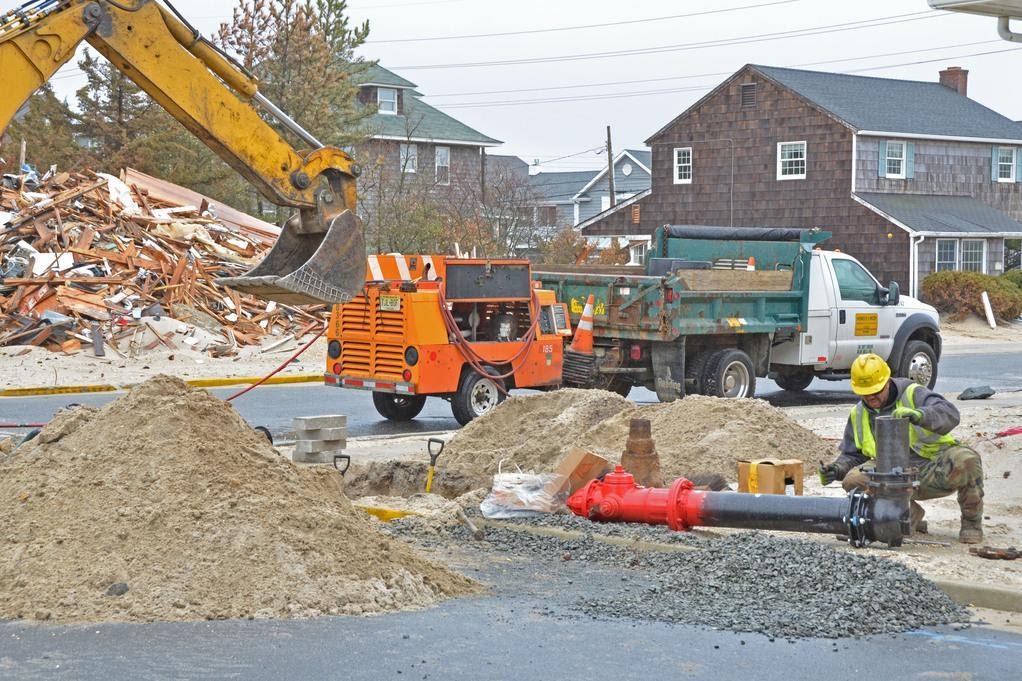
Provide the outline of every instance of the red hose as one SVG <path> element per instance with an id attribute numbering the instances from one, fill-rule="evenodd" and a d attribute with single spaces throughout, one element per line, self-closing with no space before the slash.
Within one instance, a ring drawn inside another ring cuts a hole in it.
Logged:
<path id="1" fill-rule="evenodd" d="M 295 359 L 299 356 L 320 338 L 325 332 L 327 328 L 325 325 L 311 340 L 283 363 L 271 372 L 255 383 L 232 395 L 226 398 L 225 401 L 231 401 L 264 383 L 267 380 L 282 370 Z"/>

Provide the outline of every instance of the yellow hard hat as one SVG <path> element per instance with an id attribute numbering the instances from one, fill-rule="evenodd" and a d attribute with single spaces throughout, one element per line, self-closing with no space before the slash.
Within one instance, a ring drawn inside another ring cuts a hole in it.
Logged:
<path id="1" fill-rule="evenodd" d="M 879 356 L 873 353 L 866 353 L 858 356 L 854 361 L 851 368 L 851 383 L 853 392 L 859 395 L 869 395 L 877 393 L 883 390 L 891 376 L 891 370 L 887 363 Z"/>

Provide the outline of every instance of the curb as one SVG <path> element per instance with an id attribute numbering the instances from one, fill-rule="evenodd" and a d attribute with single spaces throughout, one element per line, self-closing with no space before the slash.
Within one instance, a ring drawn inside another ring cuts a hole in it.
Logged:
<path id="1" fill-rule="evenodd" d="M 46 387 L 11 388 L 0 390 L 0 397 L 19 397 L 66 394 L 107 392 L 130 389 L 138 384 L 128 384 L 117 386 L 109 384 L 93 384 L 91 385 Z M 246 376 L 248 377 L 218 378 L 191 379 L 184 381 L 195 387 L 218 387 L 245 384 L 253 384 L 259 382 L 263 377 Z M 319 382 L 323 380 L 322 374 L 302 374 L 290 376 L 275 376 L 263 381 L 263 385 L 270 385 Z"/>
<path id="2" fill-rule="evenodd" d="M 1022 612 L 1022 592 L 1001 587 L 948 580 L 932 580 L 945 594 L 961 605 L 1013 612 Z"/>

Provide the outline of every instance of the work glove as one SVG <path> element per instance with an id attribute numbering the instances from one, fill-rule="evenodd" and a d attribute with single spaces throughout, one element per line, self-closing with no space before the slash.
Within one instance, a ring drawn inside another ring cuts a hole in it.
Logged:
<path id="1" fill-rule="evenodd" d="M 923 413 L 921 410 L 903 406 L 897 406 L 894 410 L 892 415 L 897 418 L 908 418 L 913 424 L 918 425 L 923 421 Z"/>
<path id="2" fill-rule="evenodd" d="M 836 463 L 832 463 L 827 465 L 821 465 L 818 472 L 821 484 L 825 486 L 843 477 L 840 469 Z"/>

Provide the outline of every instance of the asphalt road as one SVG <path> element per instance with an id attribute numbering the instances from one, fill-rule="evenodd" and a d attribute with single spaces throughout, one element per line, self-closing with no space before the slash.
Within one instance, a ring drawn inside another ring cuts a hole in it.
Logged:
<path id="1" fill-rule="evenodd" d="M 460 427 L 451 414 L 450 405 L 438 397 L 428 399 L 422 413 L 414 421 L 402 423 L 388 421 L 379 416 L 372 404 L 371 393 L 312 384 L 261 386 L 232 402 L 249 424 L 266 426 L 275 434 L 288 433 L 294 416 L 325 414 L 347 414 L 349 437 L 449 430 Z M 1022 349 L 1016 353 L 944 355 L 940 363 L 936 389 L 949 395 L 955 395 L 970 386 L 987 384 L 998 390 L 1022 390 Z M 100 406 L 116 398 L 119 393 L 89 393 L 85 394 L 12 398 L 0 398 L 0 424 L 44 423 L 59 409 L 71 403 Z M 781 391 L 772 380 L 757 378 L 757 396 L 777 406 L 848 403 L 856 401 L 846 381 L 831 382 L 815 380 L 804 394 Z M 634 388 L 628 398 L 638 403 L 652 403 L 657 401 L 653 393 L 643 388 Z M 212 389 L 213 394 L 225 398 L 237 392 L 237 387 Z"/>
<path id="2" fill-rule="evenodd" d="M 293 621 L 280 620 L 62 626 L 0 622 L 0 678 L 18 681 L 33 679 L 73 679 L 77 681 L 142 681 L 150 679 L 341 680 L 549 681 L 577 677 L 588 681 L 638 679 L 711 679 L 715 681 L 757 681 L 897 679 L 969 679 L 973 681 L 1017 679 L 1022 663 L 1022 636 L 985 627 L 938 627 L 901 634 L 851 639 L 770 640 L 767 636 L 629 619 L 603 620 L 581 614 L 575 606 L 579 599 L 601 593 L 613 596 L 636 586 L 624 572 L 578 561 L 549 562 L 500 556 L 492 560 L 455 564 L 457 568 L 490 586 L 492 592 L 482 597 L 457 599 L 425 611 L 396 613 L 366 618 L 332 617 Z"/>

